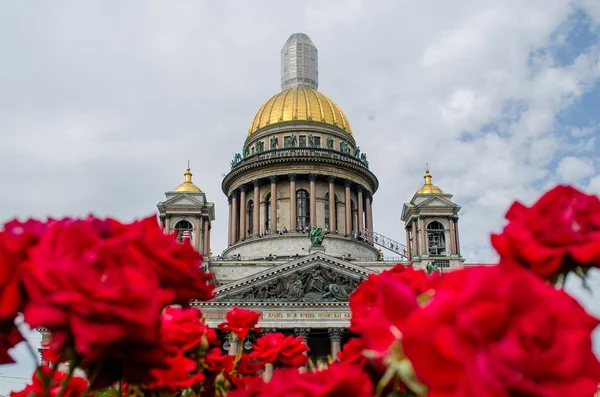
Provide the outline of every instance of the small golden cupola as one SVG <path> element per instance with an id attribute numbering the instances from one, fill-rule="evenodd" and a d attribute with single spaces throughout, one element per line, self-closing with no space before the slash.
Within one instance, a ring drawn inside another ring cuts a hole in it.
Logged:
<path id="1" fill-rule="evenodd" d="M 424 185 L 419 189 L 417 190 L 415 194 L 419 195 L 436 194 L 444 194 L 444 193 L 440 188 L 435 185 L 432 184 L 431 179 L 432 181 L 432 176 L 429 171 L 428 164 L 426 164 L 426 169 L 424 177 L 425 181 Z"/>
<path id="2" fill-rule="evenodd" d="M 201 192 L 201 189 L 196 185 L 192 182 L 192 175 L 189 160 L 188 162 L 188 166 L 186 172 L 185 174 L 184 172 L 184 178 L 185 176 L 184 182 L 177 186 L 173 191 L 178 192 L 188 192 L 197 193 Z"/>

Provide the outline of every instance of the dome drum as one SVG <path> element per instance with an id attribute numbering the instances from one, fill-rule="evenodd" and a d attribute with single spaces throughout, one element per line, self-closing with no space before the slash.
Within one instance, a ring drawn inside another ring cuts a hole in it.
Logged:
<path id="1" fill-rule="evenodd" d="M 231 246 L 224 250 L 222 259 L 234 258 L 242 260 L 253 260 L 266 259 L 275 255 L 279 259 L 287 257 L 291 258 L 299 256 L 309 255 L 310 243 L 307 233 L 288 233 L 286 234 L 265 236 L 261 238 L 249 239 L 239 242 Z M 327 235 L 323 241 L 323 245 L 327 254 L 335 257 L 366 261 L 376 261 L 379 254 L 378 250 L 366 242 L 337 235 Z"/>

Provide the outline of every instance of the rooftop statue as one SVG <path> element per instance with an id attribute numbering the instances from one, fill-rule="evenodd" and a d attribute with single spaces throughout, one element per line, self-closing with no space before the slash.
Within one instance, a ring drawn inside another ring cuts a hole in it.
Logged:
<path id="1" fill-rule="evenodd" d="M 276 149 L 278 146 L 278 137 L 276 136 L 271 136 L 270 141 L 270 150 Z"/>
<path id="2" fill-rule="evenodd" d="M 329 136 L 328 135 L 326 141 L 327 149 L 333 149 L 334 145 L 334 141 L 333 137 Z"/>

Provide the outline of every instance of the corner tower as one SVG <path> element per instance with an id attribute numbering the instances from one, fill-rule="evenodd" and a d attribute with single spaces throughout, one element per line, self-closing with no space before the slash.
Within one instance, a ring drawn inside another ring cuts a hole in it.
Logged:
<path id="1" fill-rule="evenodd" d="M 441 269 L 460 267 L 464 261 L 461 255 L 458 228 L 458 213 L 461 207 L 451 201 L 453 195 L 445 193 L 438 187 L 432 183 L 432 176 L 427 166 L 424 177 L 425 182 L 423 186 L 416 191 L 410 202 L 404 204 L 402 212 L 402 220 L 405 224 L 408 259 L 416 268 L 425 268 L 429 265 Z"/>
<path id="2" fill-rule="evenodd" d="M 283 91 L 274 95 L 259 108 L 251 123 L 240 153 L 236 153 L 231 163 L 231 171 L 223 178 L 222 189 L 229 201 L 229 223 L 228 246 L 223 255 L 250 259 L 275 256 L 290 257 L 309 254 L 310 243 L 306 231 L 309 226 L 318 226 L 329 233 L 324 241 L 326 253 L 333 256 L 370 260 L 378 259 L 378 251 L 368 239 L 363 239 L 363 230 L 373 230 L 372 198 L 378 187 L 378 180 L 370 170 L 366 154 L 362 153 L 356 142 L 348 119 L 340 107 L 330 98 L 318 91 L 318 65 L 317 50 L 310 38 L 302 33 L 295 33 L 287 40 L 281 52 L 281 86 Z"/>
<path id="3" fill-rule="evenodd" d="M 192 175 L 188 160 L 188 167 L 184 175 L 184 182 L 180 184 L 171 191 L 165 193 L 166 200 L 157 204 L 159 212 L 159 219 L 165 233 L 177 233 L 176 237 L 179 241 L 188 240 L 193 245 L 195 249 L 203 254 L 206 259 L 210 259 L 210 235 L 211 223 L 215 218 L 214 202 L 207 202 L 205 193 L 197 186 L 192 181 Z"/>

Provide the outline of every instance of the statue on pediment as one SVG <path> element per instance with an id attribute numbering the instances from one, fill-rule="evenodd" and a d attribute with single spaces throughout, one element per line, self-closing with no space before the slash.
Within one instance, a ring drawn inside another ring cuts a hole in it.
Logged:
<path id="1" fill-rule="evenodd" d="M 320 227 L 316 226 L 309 226 L 308 231 L 310 241 L 312 246 L 321 246 L 324 238 L 326 234 L 330 233 L 326 231 L 323 231 Z"/>

